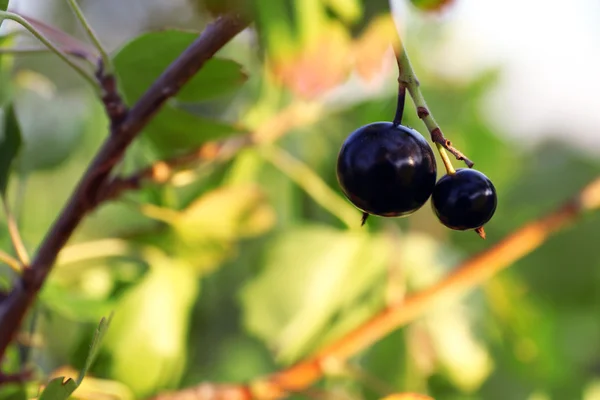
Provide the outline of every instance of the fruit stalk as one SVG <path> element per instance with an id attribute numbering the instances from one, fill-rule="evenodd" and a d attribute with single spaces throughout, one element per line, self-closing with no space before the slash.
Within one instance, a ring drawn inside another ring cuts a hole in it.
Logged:
<path id="1" fill-rule="evenodd" d="M 393 122 L 395 126 L 401 125 L 402 121 L 405 102 L 406 94 L 406 87 L 403 83 L 399 82 L 397 104 L 395 116 Z"/>
<path id="2" fill-rule="evenodd" d="M 455 171 L 451 164 L 447 151 L 453 154 L 457 160 L 462 160 L 470 169 L 475 164 L 462 153 L 452 146 L 451 142 L 445 138 L 439 126 L 435 120 L 428 107 L 424 97 L 420 89 L 420 84 L 411 64 L 409 57 L 401 41 L 399 39 L 394 47 L 399 71 L 398 83 L 399 81 L 399 87 L 408 90 L 415 106 L 419 117 L 424 123 L 430 133 L 432 142 L 434 142 L 445 166 L 448 174 L 454 174 Z"/>

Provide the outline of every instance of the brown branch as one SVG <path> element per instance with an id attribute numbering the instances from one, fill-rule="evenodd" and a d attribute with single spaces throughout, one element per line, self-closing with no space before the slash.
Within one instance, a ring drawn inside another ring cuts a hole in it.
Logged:
<path id="1" fill-rule="evenodd" d="M 393 331 L 420 317 L 437 304 L 450 298 L 463 294 L 542 245 L 549 236 L 573 223 L 583 212 L 600 208 L 600 176 L 590 183 L 579 193 L 559 208 L 537 220 L 528 223 L 503 239 L 494 246 L 467 260 L 442 280 L 429 288 L 408 297 L 405 301 L 391 305 L 369 320 L 337 341 L 325 347 L 313 356 L 286 369 L 244 385 L 203 384 L 197 387 L 171 393 L 164 393 L 157 396 L 152 400 L 221 400 L 276 399 L 284 397 L 290 392 L 298 392 L 310 386 L 322 377 L 330 365 L 344 361 L 363 350 Z"/>
<path id="2" fill-rule="evenodd" d="M 43 240 L 29 268 L 25 270 L 6 299 L 0 305 L 0 360 L 14 337 L 27 311 L 35 300 L 59 253 L 86 214 L 94 207 L 99 195 L 115 165 L 122 159 L 128 146 L 170 97 L 176 94 L 211 57 L 247 26 L 247 22 L 238 15 L 225 15 L 215 20 L 167 69 L 154 83 L 118 124 L 111 124 L 110 135 L 99 150 L 56 220 Z"/>
<path id="3" fill-rule="evenodd" d="M 195 164 L 207 163 L 217 161 L 223 161 L 229 159 L 235 155 L 239 150 L 252 144 L 253 142 L 250 136 L 247 135 L 221 141 L 208 142 L 190 152 L 165 160 L 158 161 L 149 166 L 124 177 L 116 177 L 106 183 L 105 187 L 99 192 L 99 197 L 96 201 L 97 204 L 116 199 L 124 193 L 128 191 L 140 189 L 143 182 L 148 181 L 159 184 L 163 184 L 168 182 L 179 168 L 186 167 Z"/>

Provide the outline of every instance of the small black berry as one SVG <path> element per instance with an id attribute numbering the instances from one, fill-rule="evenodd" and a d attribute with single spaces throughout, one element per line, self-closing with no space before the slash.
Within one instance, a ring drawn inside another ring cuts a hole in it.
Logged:
<path id="1" fill-rule="evenodd" d="M 361 127 L 348 136 L 339 153 L 337 164 L 337 173 L 338 181 L 346 197 L 357 207 L 365 213 L 387 217 L 407 216 L 419 209 L 431 195 L 436 181 L 436 163 L 433 151 L 425 139 L 417 131 L 402 125 L 395 125 L 389 122 L 376 122 Z"/>
<path id="2" fill-rule="evenodd" d="M 458 169 L 455 174 L 443 176 L 435 186 L 432 197 L 432 208 L 439 219 L 446 227 L 456 230 L 467 230 L 480 228 L 492 218 L 497 206 L 497 197 L 495 188 L 490 180 L 481 172 L 471 169 Z"/>

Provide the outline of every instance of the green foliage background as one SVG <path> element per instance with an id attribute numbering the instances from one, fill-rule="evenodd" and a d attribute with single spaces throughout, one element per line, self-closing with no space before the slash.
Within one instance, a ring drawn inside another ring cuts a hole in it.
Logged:
<path id="1" fill-rule="evenodd" d="M 89 399 L 93 390 L 127 400 L 205 382 L 244 382 L 292 364 L 361 323 L 387 305 L 438 280 L 467 257 L 484 250 L 522 224 L 554 208 L 600 172 L 600 162 L 562 142 L 546 141 L 527 149 L 490 125 L 481 114 L 482 99 L 493 87 L 501 70 L 487 71 L 467 82 L 450 81 L 434 75 L 420 60 L 429 47 L 440 40 L 441 26 L 430 22 L 418 27 L 419 35 L 407 35 L 406 43 L 430 106 L 446 135 L 495 183 L 500 198 L 497 213 L 486 227 L 488 241 L 480 241 L 474 233 L 448 231 L 437 222 L 428 203 L 412 217 L 401 219 L 371 218 L 365 228 L 358 229 L 361 214 L 342 198 L 335 176 L 336 155 L 344 138 L 361 124 L 393 118 L 395 106 L 395 71 L 381 74 L 384 83 L 377 91 L 355 82 L 346 86 L 347 92 L 321 104 L 317 121 L 297 125 L 276 142 L 276 146 L 307 166 L 301 169 L 288 157 L 257 145 L 238 152 L 232 159 L 193 167 L 166 185 L 149 185 L 101 207 L 87 218 L 61 257 L 24 329 L 35 346 L 13 346 L 4 369 L 12 370 L 25 361 L 36 366 L 42 381 L 62 367 L 82 368 L 99 318 L 115 312 L 97 360 L 76 396 Z M 440 400 L 477 399 L 600 399 L 600 254 L 596 250 L 600 216 L 591 213 L 460 301 L 444 304 L 357 355 L 351 362 L 363 372 L 326 378 L 318 385 L 332 398 L 380 398 L 385 390 L 421 392 Z M 284 2 L 289 8 L 264 0 L 255 2 L 260 37 L 245 36 L 227 46 L 154 120 L 129 152 L 119 172 L 131 172 L 154 161 L 189 150 L 205 142 L 253 131 L 291 104 L 304 101 L 293 87 L 276 84 L 264 63 L 263 53 L 287 59 L 294 47 L 281 32 L 295 29 L 291 37 L 310 38 L 306 31 L 320 32 L 318 23 L 303 25 L 301 16 L 313 4 L 313 21 L 342 24 L 348 36 L 358 37 L 376 14 L 385 10 L 385 2 L 329 1 Z M 76 85 L 72 73 L 38 55 L 3 59 L 3 66 L 12 72 L 5 113 L 13 103 L 24 139 L 8 190 L 28 248 L 34 251 L 108 130 L 104 112 L 89 90 Z M 124 97 L 130 105 L 197 34 L 169 29 L 129 38 L 113 54 Z M 425 132 L 408 100 L 405 124 Z M 26 398 L 21 388 L 6 386 L 1 397 Z M 12 272 L 1 266 L 0 283 L 9 288 Z M 0 231 L 2 249 L 11 249 L 5 224 Z M 34 397 L 38 383 L 26 388 Z M 353 216 L 353 226 L 346 226 L 347 215 Z M 281 21 L 296 20 L 293 29 Z"/>

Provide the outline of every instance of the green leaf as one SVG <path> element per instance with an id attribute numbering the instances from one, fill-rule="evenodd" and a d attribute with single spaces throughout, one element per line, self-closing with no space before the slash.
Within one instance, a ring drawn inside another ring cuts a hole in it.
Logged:
<path id="1" fill-rule="evenodd" d="M 344 20 L 351 23 L 356 21 L 361 18 L 363 10 L 362 9 L 362 2 L 358 0 L 324 0 L 324 3 L 328 6 Z"/>
<path id="2" fill-rule="evenodd" d="M 87 372 L 93 363 L 97 355 L 100 348 L 100 345 L 110 325 L 113 315 L 113 313 L 111 313 L 108 318 L 102 318 L 92 340 L 87 358 L 84 366 L 81 370 L 78 378 L 77 385 L 80 385 Z"/>
<path id="3" fill-rule="evenodd" d="M 241 296 L 241 304 L 244 311 L 244 322 L 248 330 L 278 349 L 280 359 L 287 362 L 297 359 L 313 349 L 323 335 L 330 329 L 333 317 L 350 304 L 361 304 L 356 302 L 376 287 L 377 282 L 383 280 L 391 247 L 387 239 L 377 236 L 371 236 L 365 231 L 351 233 L 320 226 L 311 226 L 287 232 L 278 237 L 268 248 L 264 271 L 244 287 Z"/>
<path id="4" fill-rule="evenodd" d="M 80 371 L 77 382 L 70 378 L 65 381 L 65 377 L 56 378 L 50 381 L 39 398 L 39 400 L 66 400 L 79 387 L 97 355 L 103 338 L 110 324 L 112 313 L 108 319 L 102 318 L 92 340 L 88 354 L 84 366 Z"/>
<path id="5" fill-rule="evenodd" d="M 204 142 L 224 137 L 239 132 L 239 130 L 226 123 L 201 117 L 173 107 L 167 106 L 156 116 L 146 129 L 147 136 L 161 153 L 163 155 L 187 149 L 199 147 Z"/>
<path id="6" fill-rule="evenodd" d="M 198 116 L 178 108 L 177 103 L 195 103 L 210 100 L 233 92 L 243 84 L 247 78 L 239 64 L 231 60 L 212 58 L 202 68 L 181 90 L 174 98 L 175 100 L 166 105 L 150 123 L 145 130 L 146 135 L 165 156 L 177 151 L 196 147 L 207 141 L 240 131 L 226 123 Z M 114 61 L 122 92 L 130 105 L 136 102 L 167 68 L 199 35 L 193 33 L 170 30 L 144 34 L 134 39 L 123 47 L 115 57 Z"/>
<path id="7" fill-rule="evenodd" d="M 0 386 L 0 399 L 7 400 L 28 400 L 27 391 L 25 385 L 19 384 L 8 384 Z"/>
<path id="8" fill-rule="evenodd" d="M 12 162 L 18 153 L 22 143 L 21 131 L 12 103 L 4 109 L 4 115 L 3 134 L 0 143 L 0 192 L 3 197 L 6 193 Z"/>
<path id="9" fill-rule="evenodd" d="M 44 306 L 56 313 L 71 320 L 82 322 L 94 322 L 106 315 L 114 308 L 114 300 L 110 299 L 93 297 L 83 292 L 78 291 L 52 280 L 45 285 L 40 297 L 41 301 L 43 302 Z"/>
<path id="10" fill-rule="evenodd" d="M 59 377 L 50 381 L 40 396 L 38 400 L 67 400 L 72 393 L 76 390 L 78 385 L 75 381 L 70 378 L 64 381 L 65 377 Z"/>
<path id="11" fill-rule="evenodd" d="M 14 95 L 14 106 L 20 122 L 23 141 L 23 146 L 19 159 L 19 170 L 28 171 L 53 168 L 66 162 L 77 148 L 86 132 L 95 110 L 92 106 L 96 100 L 90 93 L 79 89 L 64 91 L 58 91 L 55 85 L 46 76 L 30 71 L 21 71 L 18 77 Z"/>
<path id="12" fill-rule="evenodd" d="M 0 54 L 0 106 L 3 106 L 7 104 L 11 96 L 13 82 L 13 78 L 12 74 L 15 56 L 13 54 L 7 53 L 5 54 Z M 11 48 L 15 40 L 14 35 L 5 35 L 0 37 L 0 47 L 5 48 Z M 0 20 L 0 27 L 2 23 L 2 20 Z"/>
<path id="13" fill-rule="evenodd" d="M 205 273 L 214 269 L 224 260 L 235 254 L 235 246 L 237 241 L 243 238 L 259 236 L 267 231 L 274 225 L 276 218 L 274 211 L 268 203 L 265 195 L 258 186 L 251 184 L 224 186 L 204 194 L 180 212 L 169 212 L 162 219 L 172 225 L 174 236 L 174 242 L 171 248 L 172 252 L 182 258 L 193 261 L 195 269 Z"/>
<path id="14" fill-rule="evenodd" d="M 129 103 L 136 102 L 152 84 L 168 67 L 199 35 L 193 33 L 172 30 L 148 33 L 135 38 L 121 49 L 115 57 L 114 62 L 121 87 Z M 212 58 L 201 69 L 181 90 L 176 97 L 181 102 L 197 102 L 214 98 L 231 92 L 239 88 L 247 79 L 240 65 L 232 60 Z"/>
<path id="15" fill-rule="evenodd" d="M 158 252 L 151 252 L 148 262 L 150 270 L 138 284 L 124 293 L 120 300 L 111 323 L 111 328 L 106 335 L 102 352 L 106 351 L 111 362 L 110 373 L 135 392 L 136 398 L 144 398 L 158 390 L 171 389 L 177 384 L 185 368 L 186 354 L 186 343 L 191 311 L 199 290 L 197 275 L 191 266 L 176 259 L 169 258 Z"/>

